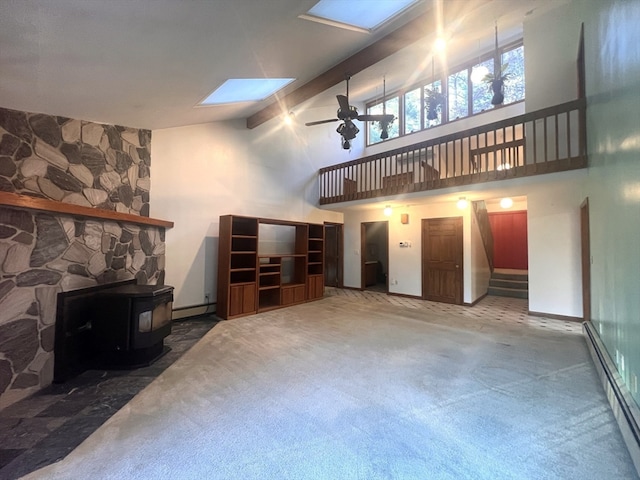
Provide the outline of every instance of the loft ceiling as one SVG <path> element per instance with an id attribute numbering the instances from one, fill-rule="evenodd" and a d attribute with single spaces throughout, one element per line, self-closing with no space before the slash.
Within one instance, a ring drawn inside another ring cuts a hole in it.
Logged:
<path id="1" fill-rule="evenodd" d="M 308 21 L 297 17 L 315 5 L 315 0 L 196 0 L 185 2 L 170 0 L 35 0 L 0 2 L 0 107 L 44 113 L 135 127 L 155 129 L 244 118 L 249 126 L 255 126 L 303 102 L 309 107 L 335 105 L 335 93 L 343 93 L 344 73 L 357 74 L 352 82 L 351 98 L 353 102 L 363 101 L 381 94 L 382 75 L 386 76 L 388 90 L 396 89 L 426 73 L 417 68 L 422 62 L 415 59 L 431 58 L 430 45 L 435 36 L 436 0 L 424 0 L 372 33 L 363 33 Z M 445 32 L 451 36 L 450 48 L 480 47 L 479 38 L 491 39 L 494 21 L 498 19 L 505 32 L 518 27 L 528 10 L 541 9 L 567 0 L 444 0 Z M 194 106 L 228 78 L 259 78 L 266 77 L 297 78 L 276 97 L 257 102 L 206 107 Z M 424 33 L 417 28 L 424 20 Z"/>

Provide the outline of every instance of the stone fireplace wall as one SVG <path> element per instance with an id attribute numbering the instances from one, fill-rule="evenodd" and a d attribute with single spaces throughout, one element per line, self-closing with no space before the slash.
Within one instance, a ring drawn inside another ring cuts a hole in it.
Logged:
<path id="1" fill-rule="evenodd" d="M 53 376 L 53 354 L 57 293 L 135 278 L 139 284 L 164 284 L 165 243 L 164 228 L 38 212 L 0 205 L 0 409 L 51 383 Z M 150 131 L 101 124 L 46 115 L 0 109 L 0 190 L 85 206 L 147 216 L 149 211 L 150 161 Z"/>
<path id="2" fill-rule="evenodd" d="M 63 202 L 145 216 L 149 216 L 150 158 L 151 131 L 101 124 L 55 116 L 23 112 L 0 108 L 0 191 L 4 191 L 35 196 Z"/>

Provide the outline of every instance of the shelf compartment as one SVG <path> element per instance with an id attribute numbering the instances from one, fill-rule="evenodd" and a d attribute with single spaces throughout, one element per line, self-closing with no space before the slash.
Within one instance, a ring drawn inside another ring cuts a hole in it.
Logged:
<path id="1" fill-rule="evenodd" d="M 230 266 L 231 270 L 250 268 L 255 269 L 256 267 L 256 258 L 255 254 L 248 252 L 232 252 L 230 262 L 231 262 Z"/>
<path id="2" fill-rule="evenodd" d="M 309 224 L 309 231 L 308 235 L 310 240 L 313 239 L 318 239 L 322 240 L 324 237 L 324 225 L 313 224 Z"/>
<path id="3" fill-rule="evenodd" d="M 323 256 L 321 252 L 315 252 L 311 253 L 311 251 L 308 256 L 308 260 L 309 264 L 316 263 L 322 263 L 323 259 Z"/>
<path id="4" fill-rule="evenodd" d="M 231 252 L 238 252 L 257 253 L 257 238 L 251 237 L 233 236 L 231 240 Z"/>
<path id="5" fill-rule="evenodd" d="M 237 270 L 232 270 L 230 273 L 230 283 L 232 284 L 251 283 L 255 283 L 256 279 L 256 269 L 239 269 Z"/>
<path id="6" fill-rule="evenodd" d="M 260 279 L 259 284 L 261 289 L 264 288 L 280 287 L 280 276 L 279 272 L 275 272 L 266 274 L 260 273 Z"/>
<path id="7" fill-rule="evenodd" d="M 265 309 L 279 307 L 280 305 L 280 288 L 274 288 L 270 289 L 260 289 L 259 294 L 259 309 Z"/>
<path id="8" fill-rule="evenodd" d="M 257 219 L 253 218 L 234 217 L 232 225 L 232 235 L 250 236 L 257 237 L 258 233 L 258 223 Z"/>

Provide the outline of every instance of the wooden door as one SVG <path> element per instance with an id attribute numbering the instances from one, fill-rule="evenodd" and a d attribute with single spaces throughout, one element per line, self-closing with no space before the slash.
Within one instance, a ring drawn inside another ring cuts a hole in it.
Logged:
<path id="1" fill-rule="evenodd" d="M 329 224 L 325 223 L 325 240 L 324 277 L 325 285 L 328 286 L 341 288 L 343 285 L 342 260 L 343 243 L 342 238 L 342 224 Z"/>
<path id="2" fill-rule="evenodd" d="M 494 241 L 494 268 L 517 269 L 528 270 L 527 216 L 527 211 L 518 211 L 514 212 L 501 212 L 489 213 L 489 220 Z"/>
<path id="3" fill-rule="evenodd" d="M 462 217 L 454 217 L 454 218 L 422 219 L 422 280 L 423 298 L 427 300 L 456 304 L 463 304 L 463 228 Z"/>
<path id="4" fill-rule="evenodd" d="M 583 318 L 584 321 L 591 321 L 591 296 L 590 279 L 591 275 L 590 268 L 591 263 L 590 246 L 589 204 L 587 197 L 581 206 L 581 253 L 582 275 Z"/>

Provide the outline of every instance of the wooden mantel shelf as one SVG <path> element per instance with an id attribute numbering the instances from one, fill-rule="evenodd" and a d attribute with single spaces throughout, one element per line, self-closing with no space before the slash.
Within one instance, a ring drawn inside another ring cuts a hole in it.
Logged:
<path id="1" fill-rule="evenodd" d="M 168 228 L 172 228 L 174 224 L 173 222 L 157 219 L 107 210 L 82 206 L 56 201 L 23 195 L 7 192 L 0 192 L 0 206 L 20 208 L 45 212 L 82 217 L 123 222 L 140 225 L 145 225 Z"/>

